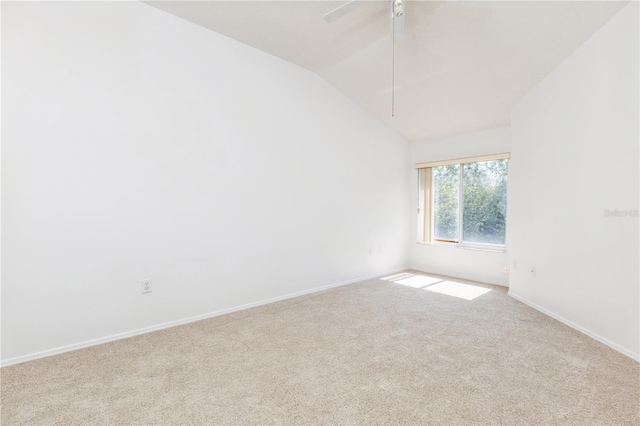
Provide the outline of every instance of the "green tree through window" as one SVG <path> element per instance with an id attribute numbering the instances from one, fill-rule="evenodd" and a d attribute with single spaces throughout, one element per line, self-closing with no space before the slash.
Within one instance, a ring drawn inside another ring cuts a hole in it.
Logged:
<path id="1" fill-rule="evenodd" d="M 460 165 L 449 165 L 447 166 L 435 167 L 433 171 L 434 205 L 434 238 L 447 241 L 459 241 L 459 191 Z"/>
<path id="2" fill-rule="evenodd" d="M 508 159 L 433 167 L 433 238 L 439 241 L 505 245 L 507 184 L 507 173 Z"/>
<path id="3" fill-rule="evenodd" d="M 506 212 L 507 184 L 507 160 L 497 160 L 484 162 L 463 164 L 463 241 L 487 244 L 505 244 Z"/>

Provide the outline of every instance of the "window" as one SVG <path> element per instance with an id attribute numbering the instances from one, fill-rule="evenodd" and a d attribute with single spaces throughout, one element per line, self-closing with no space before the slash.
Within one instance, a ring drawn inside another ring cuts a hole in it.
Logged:
<path id="1" fill-rule="evenodd" d="M 420 183 L 418 218 L 418 241 L 424 243 L 438 243 L 455 245 L 502 248 L 506 245 L 506 213 L 508 153 L 485 156 L 418 164 Z"/>

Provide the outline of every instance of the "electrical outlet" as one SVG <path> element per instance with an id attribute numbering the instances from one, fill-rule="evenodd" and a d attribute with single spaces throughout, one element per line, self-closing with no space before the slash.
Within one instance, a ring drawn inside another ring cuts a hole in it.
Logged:
<path id="1" fill-rule="evenodd" d="M 141 281 L 141 292 L 142 294 L 151 293 L 152 291 L 152 283 L 151 279 L 146 279 Z"/>
<path id="2" fill-rule="evenodd" d="M 504 266 L 503 273 L 504 271 L 504 274 L 508 275 L 509 273 L 509 268 L 508 266 Z"/>

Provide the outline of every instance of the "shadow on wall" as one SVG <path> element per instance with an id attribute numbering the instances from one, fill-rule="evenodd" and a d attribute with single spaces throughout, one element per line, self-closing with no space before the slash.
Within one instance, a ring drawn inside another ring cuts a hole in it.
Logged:
<path id="1" fill-rule="evenodd" d="M 476 285 L 454 281 L 440 277 L 414 274 L 409 272 L 405 272 L 381 278 L 383 280 L 406 286 L 450 296 L 466 300 L 471 301 L 491 291 L 491 289 Z"/>

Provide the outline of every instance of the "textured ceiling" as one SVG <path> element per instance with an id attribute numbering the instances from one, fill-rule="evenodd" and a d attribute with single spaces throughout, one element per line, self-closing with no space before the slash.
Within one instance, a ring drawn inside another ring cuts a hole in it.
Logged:
<path id="1" fill-rule="evenodd" d="M 391 117 L 392 45 L 389 33 L 390 22 L 389 3 L 385 1 L 366 2 L 356 10 L 332 23 L 325 23 L 322 16 L 345 2 L 323 1 L 147 1 L 151 5 L 301 66 L 317 73 L 356 102 L 393 127 L 411 141 L 423 140 L 508 124 L 512 105 L 627 3 L 604 1 L 429 1 L 407 0 L 405 39 L 395 44 L 395 116 Z"/>

